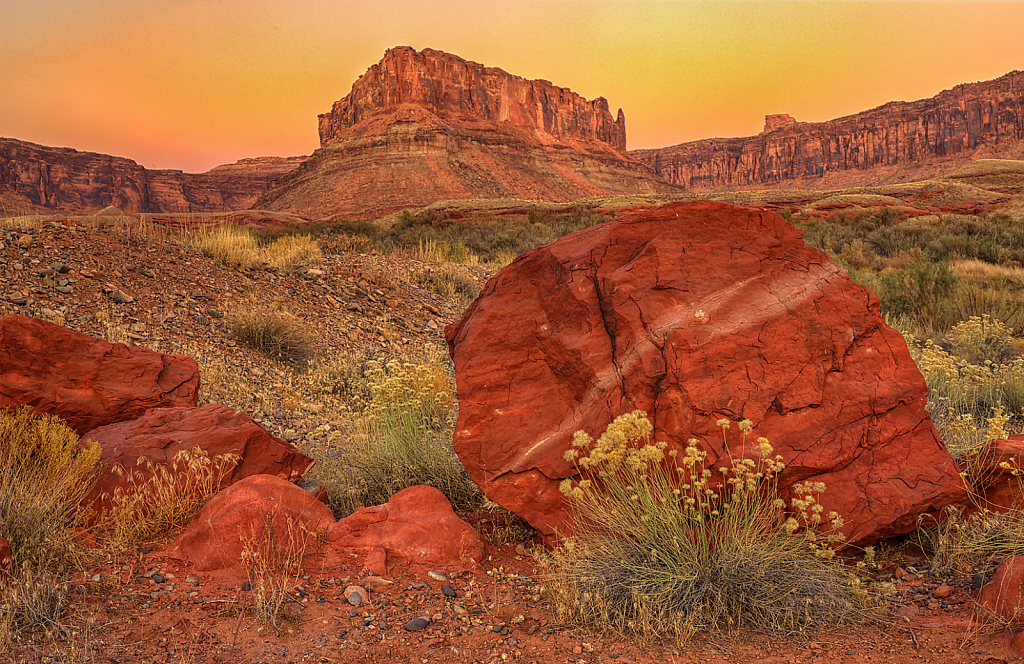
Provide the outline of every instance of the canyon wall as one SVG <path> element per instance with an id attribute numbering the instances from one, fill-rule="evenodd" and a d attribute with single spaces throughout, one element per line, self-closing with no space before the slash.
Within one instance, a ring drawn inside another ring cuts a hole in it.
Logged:
<path id="1" fill-rule="evenodd" d="M 319 118 L 321 146 L 301 167 L 275 181 L 255 204 L 261 209 L 286 211 L 312 219 L 373 218 L 408 207 L 420 207 L 440 200 L 506 198 L 569 202 L 583 197 L 615 194 L 672 192 L 679 188 L 659 180 L 650 168 L 625 153 L 625 117 L 621 110 L 614 119 L 604 98 L 589 101 L 567 89 L 539 80 L 528 80 L 436 50 L 401 47 L 388 50 L 383 58 L 355 82 L 350 93 Z"/>
<path id="2" fill-rule="evenodd" d="M 175 170 L 149 170 L 130 159 L 66 148 L 51 147 L 7 138 L 0 138 L 0 213 L 11 214 L 54 212 L 65 214 L 90 214 L 112 205 L 128 213 L 214 212 L 249 209 L 271 181 L 298 166 L 305 157 L 264 157 L 241 160 L 233 164 L 219 166 L 205 173 L 191 174 Z"/>
<path id="3" fill-rule="evenodd" d="M 693 191 L 787 187 L 818 189 L 912 181 L 944 174 L 974 159 L 995 157 L 1017 159 L 1024 157 L 1024 72 L 1016 71 L 990 81 L 959 85 L 934 97 L 912 102 L 891 102 L 874 109 L 825 122 L 813 123 L 797 122 L 787 115 L 767 115 L 765 131 L 753 137 L 704 139 L 664 148 L 630 151 L 631 155 L 647 164 L 663 178 Z"/>

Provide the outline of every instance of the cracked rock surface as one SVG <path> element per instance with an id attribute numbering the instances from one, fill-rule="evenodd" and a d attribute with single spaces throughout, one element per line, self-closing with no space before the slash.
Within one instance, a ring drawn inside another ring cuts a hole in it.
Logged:
<path id="1" fill-rule="evenodd" d="M 465 466 L 491 499 L 525 518 L 546 537 L 571 529 L 558 484 L 576 471 L 563 455 L 577 429 L 598 437 L 615 417 L 638 408 L 650 414 L 656 438 L 681 451 L 691 437 L 707 452 L 709 469 L 728 464 L 729 455 L 757 458 L 755 438 L 765 436 L 788 465 L 778 482 L 783 495 L 793 483 L 811 479 L 827 484 L 820 503 L 844 517 L 847 542 L 865 544 L 914 530 L 918 516 L 961 500 L 965 490 L 956 464 L 945 448 L 925 411 L 927 389 L 901 335 L 882 321 L 877 298 L 820 251 L 803 245 L 802 233 L 775 213 L 714 202 L 687 202 L 639 212 L 579 232 L 522 256 L 493 277 L 462 319 L 445 330 L 456 369 L 460 409 L 453 443 Z M 753 422 L 746 450 L 734 425 L 726 447 L 718 419 Z"/>

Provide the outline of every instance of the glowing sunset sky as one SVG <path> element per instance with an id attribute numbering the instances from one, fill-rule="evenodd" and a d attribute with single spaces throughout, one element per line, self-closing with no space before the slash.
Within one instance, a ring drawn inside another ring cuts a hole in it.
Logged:
<path id="1" fill-rule="evenodd" d="M 751 135 L 761 131 L 765 113 L 788 113 L 802 121 L 822 121 L 874 107 L 888 101 L 923 99 L 959 83 L 990 79 L 1024 67 L 1024 3 L 940 2 L 680 2 L 669 0 L 463 0 L 389 2 L 382 0 L 0 0 L 0 136 L 129 157 L 148 167 L 201 171 L 248 156 L 307 154 L 318 146 L 316 117 L 349 92 L 352 82 L 394 45 L 439 49 L 528 78 L 544 78 L 589 98 L 603 96 L 626 113 L 629 148 L 658 147 L 706 137 Z"/>

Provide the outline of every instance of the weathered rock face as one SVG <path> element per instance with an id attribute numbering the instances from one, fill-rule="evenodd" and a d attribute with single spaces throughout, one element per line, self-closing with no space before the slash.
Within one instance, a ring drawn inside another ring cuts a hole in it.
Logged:
<path id="1" fill-rule="evenodd" d="M 763 133 L 771 132 L 781 128 L 793 125 L 797 122 L 793 117 L 787 114 L 773 114 L 765 116 L 765 123 Z"/>
<path id="2" fill-rule="evenodd" d="M 991 580 L 982 587 L 978 597 L 978 614 L 984 620 L 999 622 L 1005 624 L 1019 623 L 1024 613 L 1024 556 L 1011 556 L 1002 562 L 993 574 Z"/>
<path id="3" fill-rule="evenodd" d="M 100 443 L 102 450 L 100 462 L 109 469 L 99 480 L 84 502 L 94 504 L 104 493 L 111 497 L 116 489 L 129 490 L 151 476 L 146 463 L 170 468 L 178 452 L 200 448 L 212 458 L 221 455 L 236 454 L 241 460 L 221 478 L 221 486 L 226 486 L 252 474 L 273 475 L 291 481 L 298 479 L 315 463 L 288 442 L 266 431 L 247 415 L 227 406 L 210 404 L 197 408 L 155 408 L 136 419 L 100 427 L 85 434 L 82 438 Z M 129 473 L 137 474 L 136 482 L 129 483 Z M 182 462 L 179 470 L 184 471 L 186 467 Z"/>
<path id="4" fill-rule="evenodd" d="M 192 562 L 200 572 L 243 566 L 243 552 L 247 549 L 262 556 L 265 562 L 273 567 L 280 565 L 289 558 L 311 554 L 318 550 L 317 533 L 325 531 L 335 521 L 330 509 L 307 492 L 288 481 L 272 475 L 254 475 L 237 482 L 215 496 L 205 505 L 168 549 L 169 555 Z"/>
<path id="5" fill-rule="evenodd" d="M 764 133 L 751 137 L 706 139 L 664 148 L 631 151 L 631 155 L 649 165 L 663 178 L 694 191 L 761 188 L 780 186 L 818 189 L 919 180 L 948 172 L 974 159 L 998 157 L 1016 159 L 1024 158 L 1024 72 L 1013 72 L 995 80 L 957 86 L 934 97 L 913 102 L 892 102 L 865 112 L 821 123 L 797 123 L 787 116 L 767 116 Z"/>
<path id="6" fill-rule="evenodd" d="M 109 206 L 115 206 L 127 213 L 159 213 L 214 212 L 249 209 L 271 180 L 297 167 L 306 157 L 259 157 L 217 167 L 205 173 L 191 174 L 175 170 L 148 170 L 130 159 L 64 148 L 56 148 L 0 137 L 0 201 L 9 213 L 57 212 L 65 214 L 90 214 Z"/>
<path id="7" fill-rule="evenodd" d="M 1024 434 L 1017 434 L 1007 439 L 993 440 L 986 443 L 977 454 L 964 462 L 963 471 L 969 473 L 969 479 L 980 500 L 980 505 L 985 508 L 1001 511 L 1024 506 L 1024 478 L 1014 475 L 1015 471 L 1024 469 Z M 1009 467 L 1002 467 L 1001 463 L 1007 463 Z"/>
<path id="8" fill-rule="evenodd" d="M 448 199 L 485 198 L 511 198 L 571 201 L 582 197 L 618 193 L 649 193 L 675 190 L 657 179 L 651 170 L 625 153 L 625 119 L 621 109 L 614 119 L 604 98 L 589 101 L 570 91 L 539 80 L 531 81 L 442 52 L 401 47 L 388 50 L 383 60 L 356 81 L 349 95 L 335 103 L 331 112 L 320 116 L 321 147 L 297 170 L 277 179 L 255 205 L 261 209 L 290 211 L 308 218 L 373 217 L 389 212 Z"/>
<path id="9" fill-rule="evenodd" d="M 546 536 L 569 526 L 558 482 L 576 471 L 563 456 L 575 431 L 583 429 L 596 438 L 616 416 L 638 409 L 651 415 L 655 438 L 678 450 L 695 437 L 715 469 L 728 458 L 717 419 L 752 420 L 755 436 L 766 436 L 788 465 L 779 481 L 783 492 L 794 482 L 815 478 L 829 487 L 821 502 L 844 517 L 849 542 L 866 543 L 913 530 L 919 514 L 942 508 L 966 496 L 959 469 L 939 439 L 925 409 L 926 388 L 901 336 L 881 321 L 876 295 L 857 285 L 824 254 L 803 244 L 801 233 L 776 214 L 711 202 L 673 204 L 607 222 L 521 256 L 493 277 L 462 319 L 445 329 L 457 376 L 460 410 L 454 436 L 455 449 L 472 476 L 492 500 L 517 513 Z"/>
<path id="10" fill-rule="evenodd" d="M 163 407 L 196 406 L 200 379 L 196 361 L 186 356 L 164 354 L 143 348 L 109 343 L 42 320 L 15 315 L 0 316 L 0 408 L 14 410 L 23 405 L 30 405 L 37 411 L 59 416 L 78 433 L 82 434 L 98 427 L 138 417 L 151 408 Z"/>

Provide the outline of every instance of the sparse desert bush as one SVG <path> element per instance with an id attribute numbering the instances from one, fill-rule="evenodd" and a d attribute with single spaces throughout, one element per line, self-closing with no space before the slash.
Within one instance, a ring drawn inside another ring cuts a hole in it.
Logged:
<path id="1" fill-rule="evenodd" d="M 24 569 L 6 581 L 0 594 L 0 652 L 5 651 L 14 640 L 23 641 L 34 639 L 66 639 L 72 635 L 72 606 L 70 600 L 71 589 L 63 575 L 45 571 L 36 571 Z"/>
<path id="2" fill-rule="evenodd" d="M 311 450 L 319 462 L 315 468 L 316 477 L 328 491 L 331 506 L 337 516 L 347 515 L 359 507 L 383 503 L 400 490 L 419 484 L 432 486 L 442 491 L 457 508 L 477 506 L 482 497 L 479 489 L 472 481 L 454 453 L 451 438 L 455 403 L 451 374 L 438 355 L 432 355 L 419 362 L 367 360 L 363 378 L 370 397 L 367 402 L 356 396 L 354 408 L 362 414 L 355 420 L 355 433 L 345 446 Z"/>
<path id="3" fill-rule="evenodd" d="M 314 355 L 313 342 L 296 317 L 285 312 L 265 309 L 249 309 L 234 313 L 229 317 L 228 324 L 229 330 L 240 342 L 272 359 L 299 369 L 305 368 Z"/>
<path id="4" fill-rule="evenodd" d="M 98 535 L 106 549 L 123 550 L 132 545 L 158 540 L 182 528 L 194 514 L 219 491 L 224 478 L 241 460 L 235 453 L 211 457 L 199 447 L 179 451 L 169 464 L 155 464 L 146 459 L 144 473 L 137 470 L 128 471 L 127 490 L 116 488 L 112 496 L 102 496 L 107 508 L 95 518 L 91 530 Z"/>
<path id="5" fill-rule="evenodd" d="M 782 636 L 793 636 L 864 619 L 865 597 L 855 589 L 842 567 L 829 562 L 842 522 L 836 513 L 824 514 L 817 498 L 826 487 L 814 481 L 794 486 L 789 511 L 776 492 L 776 476 L 785 466 L 766 440 L 761 438 L 716 479 L 697 440 L 691 440 L 683 455 L 665 451 L 666 444 L 650 442 L 651 425 L 645 414 L 639 411 L 618 417 L 596 443 L 579 431 L 565 457 L 575 461 L 582 480 L 561 483 L 573 512 L 573 534 L 555 554 L 556 570 L 551 579 L 558 614 L 566 624 L 584 624 L 628 635 L 669 636 L 683 641 L 697 632 L 729 633 L 742 629 Z M 750 422 L 739 423 L 746 443 Z M 722 419 L 723 433 L 730 423 Z"/>
<path id="6" fill-rule="evenodd" d="M 98 476 L 99 444 L 89 443 L 80 448 L 78 435 L 57 417 L 50 415 L 35 415 L 30 407 L 23 407 L 15 413 L 0 411 L 0 531 L 7 540 L 12 550 L 12 570 L 32 575 L 45 571 L 60 572 L 76 562 L 81 552 L 75 527 L 79 517 L 78 510 L 80 502 L 93 486 Z"/>
<path id="7" fill-rule="evenodd" d="M 931 570 L 938 572 L 962 571 L 975 568 L 987 562 L 1024 554 L 1024 511 L 1016 508 L 1003 512 L 992 511 L 975 505 L 976 509 L 966 510 L 960 507 L 951 507 L 946 509 L 936 523 L 919 528 L 917 535 L 923 549 L 931 555 Z"/>
<path id="8" fill-rule="evenodd" d="M 479 293 L 480 289 L 474 280 L 454 265 L 444 265 L 429 269 L 414 275 L 413 279 L 416 283 L 446 298 L 467 303 L 473 300 Z"/>

